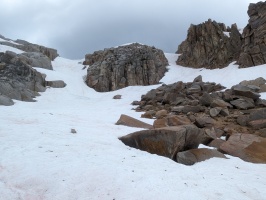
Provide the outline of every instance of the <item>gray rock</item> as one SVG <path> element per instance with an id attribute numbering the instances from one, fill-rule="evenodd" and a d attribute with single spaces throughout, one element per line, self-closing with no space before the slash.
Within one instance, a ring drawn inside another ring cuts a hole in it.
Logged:
<path id="1" fill-rule="evenodd" d="M 14 104 L 13 100 L 8 97 L 4 95 L 1 95 L 0 93 L 0 105 L 9 106 L 14 105 Z"/>
<path id="2" fill-rule="evenodd" d="M 176 161 L 179 163 L 186 165 L 192 165 L 198 162 L 200 162 L 213 158 L 226 158 L 226 156 L 220 152 L 214 149 L 200 148 L 202 149 L 192 149 L 190 150 L 177 153 L 176 157 Z"/>
<path id="3" fill-rule="evenodd" d="M 237 108 L 238 109 L 240 109 L 245 110 L 250 109 L 255 107 L 254 100 L 253 102 L 251 98 L 250 100 L 244 99 L 237 99 L 230 102 L 230 104 L 231 104 Z"/>
<path id="4" fill-rule="evenodd" d="M 50 58 L 49 58 L 41 53 L 37 52 L 27 52 L 29 53 L 24 53 L 20 54 L 20 56 L 24 56 L 28 58 L 28 64 L 32 66 L 33 67 L 37 67 L 46 69 L 53 70 L 53 69 Z"/>
<path id="5" fill-rule="evenodd" d="M 221 107 L 217 107 L 215 108 L 211 108 L 210 111 L 210 116 L 213 117 L 217 117 L 215 116 L 219 115 L 220 111 L 221 113 L 222 108 Z"/>
<path id="6" fill-rule="evenodd" d="M 116 95 L 112 98 L 115 99 L 121 99 L 122 95 Z"/>
<path id="7" fill-rule="evenodd" d="M 232 89 L 232 93 L 236 95 L 242 96 L 253 99 L 254 100 L 258 99 L 261 95 L 258 93 L 252 91 L 252 89 L 246 86 L 244 86 L 239 84 L 234 86 L 230 89 Z"/>
<path id="8" fill-rule="evenodd" d="M 196 77 L 193 81 L 194 82 L 202 82 L 203 80 L 202 81 L 202 76 L 200 75 Z"/>
<path id="9" fill-rule="evenodd" d="M 66 84 L 64 81 L 60 80 L 57 80 L 53 81 L 47 81 L 46 80 L 45 85 L 53 88 L 63 88 L 67 85 Z"/>
<path id="10" fill-rule="evenodd" d="M 199 102 L 201 105 L 206 106 L 210 106 L 214 99 L 213 99 L 209 93 L 204 92 L 202 96 L 200 97 Z"/>
<path id="11" fill-rule="evenodd" d="M 84 64 L 89 64 L 90 66 L 87 71 L 87 77 L 86 82 L 88 86 L 94 88 L 96 91 L 103 92 L 111 91 L 123 88 L 128 86 L 141 85 L 151 85 L 159 83 L 159 81 L 164 75 L 168 62 L 164 55 L 163 51 L 155 48 L 135 43 L 132 44 L 115 48 L 106 49 L 102 51 L 98 51 L 91 54 L 87 54 L 85 58 Z"/>
<path id="12" fill-rule="evenodd" d="M 266 108 L 262 109 L 261 109 L 251 112 L 248 120 L 248 123 L 252 128 L 257 129 L 261 129 L 266 128 Z"/>
<path id="13" fill-rule="evenodd" d="M 194 84 L 189 88 L 188 87 L 187 92 L 188 94 L 199 93 L 201 92 L 201 88 L 200 85 L 196 84 Z"/>
<path id="14" fill-rule="evenodd" d="M 215 120 L 210 117 L 202 116 L 204 117 L 196 117 L 195 120 L 195 125 L 200 128 L 207 127 L 211 127 L 215 124 Z"/>
<path id="15" fill-rule="evenodd" d="M 230 108 L 232 108 L 232 105 L 228 103 L 221 99 L 214 99 L 211 104 L 210 106 L 214 108 L 215 107 Z"/>

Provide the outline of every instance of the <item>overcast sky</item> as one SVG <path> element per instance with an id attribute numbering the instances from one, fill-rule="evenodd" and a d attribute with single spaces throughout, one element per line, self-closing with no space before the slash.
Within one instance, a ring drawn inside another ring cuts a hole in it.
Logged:
<path id="1" fill-rule="evenodd" d="M 125 0 L 0 0 L 1 11 L 0 14 L 0 34 L 11 39 L 20 39 L 54 48 L 58 50 L 60 56 L 74 59 L 83 58 L 86 53 L 90 53 L 104 48 L 111 47 L 126 43 L 137 42 L 154 46 L 170 53 L 174 53 L 181 42 L 186 38 L 187 30 L 191 24 L 198 24 L 208 20 L 210 18 L 218 22 L 223 22 L 228 26 L 236 22 L 239 27 L 243 27 L 247 24 L 248 18 L 247 11 L 249 3 L 259 2 L 256 0 L 133 0 L 129 1 Z"/>

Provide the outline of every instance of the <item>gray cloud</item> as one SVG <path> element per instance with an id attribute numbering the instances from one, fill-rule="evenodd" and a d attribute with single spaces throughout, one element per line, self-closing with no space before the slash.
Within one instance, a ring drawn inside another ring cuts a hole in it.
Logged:
<path id="1" fill-rule="evenodd" d="M 38 1 L 34 0 L 0 0 L 1 4 L 0 23 L 1 30 L 0 34 L 13 39 L 19 38 L 58 49 L 60 55 L 69 58 L 83 58 L 86 53 L 91 53 L 96 50 L 131 42 L 138 42 L 153 46 L 160 48 L 166 52 L 175 52 L 179 44 L 185 39 L 188 27 L 192 24 L 198 24 L 204 22 L 210 18 L 218 22 L 222 22 L 229 26 L 233 23 L 237 23 L 238 27 L 244 27 L 248 20 L 247 11 L 249 3 L 259 1 L 253 0 L 211 0 L 185 0 L 181 1 L 173 0 L 136 0 L 132 1 L 118 0 L 47 0 Z"/>

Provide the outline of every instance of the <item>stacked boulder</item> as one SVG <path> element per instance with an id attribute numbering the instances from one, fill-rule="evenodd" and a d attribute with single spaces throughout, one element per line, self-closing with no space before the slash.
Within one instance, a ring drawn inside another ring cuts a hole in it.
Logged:
<path id="1" fill-rule="evenodd" d="M 259 147 L 264 144 L 266 135 L 266 100 L 260 99 L 259 86 L 239 84 L 223 91 L 225 88 L 219 84 L 208 82 L 203 82 L 200 75 L 192 82 L 184 83 L 180 81 L 176 83 L 168 85 L 163 85 L 150 91 L 141 97 L 141 101 L 135 101 L 131 104 L 137 105 L 136 111 L 145 112 L 142 117 L 155 119 L 153 126 L 154 130 L 148 130 L 131 134 L 120 138 L 126 145 L 160 155 L 169 157 L 178 162 L 189 165 L 213 157 L 223 158 L 220 152 L 203 149 L 197 149 L 199 144 L 204 144 L 216 148 L 223 153 L 237 156 L 247 161 L 252 162 L 266 163 L 266 157 L 264 148 Z M 239 143 L 235 144 L 240 139 L 229 139 L 239 133 L 248 135 L 244 141 L 245 146 Z M 188 143 L 196 140 L 197 145 L 192 147 L 184 145 L 182 148 L 175 146 L 184 140 Z M 188 128 L 198 135 L 189 139 L 184 136 L 184 129 L 188 130 Z M 253 143 L 249 141 L 257 141 L 259 146 L 255 153 L 251 150 L 247 151 Z M 242 147 L 242 153 L 235 153 Z M 225 136 L 228 140 L 220 139 L 221 136 Z M 176 131 L 179 138 L 176 142 Z M 232 142 L 236 148 L 231 148 Z M 171 152 L 166 154 L 166 149 Z M 255 80 L 245 82 L 252 83 Z M 264 80 L 262 77 L 257 80 Z M 250 152 L 252 156 L 247 156 Z M 171 140 L 171 144 L 167 143 Z"/>
<path id="2" fill-rule="evenodd" d="M 142 85 L 150 85 L 159 83 L 159 81 L 164 75 L 168 62 L 163 52 L 155 47 L 150 47 L 146 45 L 142 45 L 137 43 L 126 45 L 113 48 L 105 49 L 102 51 L 97 51 L 92 54 L 86 54 L 85 60 L 83 64 L 90 65 L 87 71 L 87 75 L 86 82 L 88 86 L 93 88 L 99 92 L 106 92 L 116 90 L 123 88 L 127 86 Z"/>

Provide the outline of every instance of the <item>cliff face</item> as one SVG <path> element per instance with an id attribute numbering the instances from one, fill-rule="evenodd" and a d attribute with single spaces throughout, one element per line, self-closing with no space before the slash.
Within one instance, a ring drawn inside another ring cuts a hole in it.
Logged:
<path id="1" fill-rule="evenodd" d="M 238 63 L 241 68 L 254 66 L 264 64 L 266 63 L 266 2 L 259 2 L 255 4 L 250 4 L 248 10 L 248 14 L 250 18 L 247 26 L 244 28 L 242 36 L 244 38 L 240 56 Z"/>
<path id="2" fill-rule="evenodd" d="M 195 68 L 221 68 L 227 66 L 231 62 L 238 59 L 240 53 L 241 45 L 241 36 L 237 28 L 236 24 L 232 25 L 231 28 L 226 28 L 223 23 L 218 23 L 209 19 L 209 20 L 201 24 L 197 25 L 191 25 L 188 31 L 187 38 L 178 48 L 177 53 L 181 54 L 177 60 L 177 64 L 185 66 L 191 66 Z"/>

